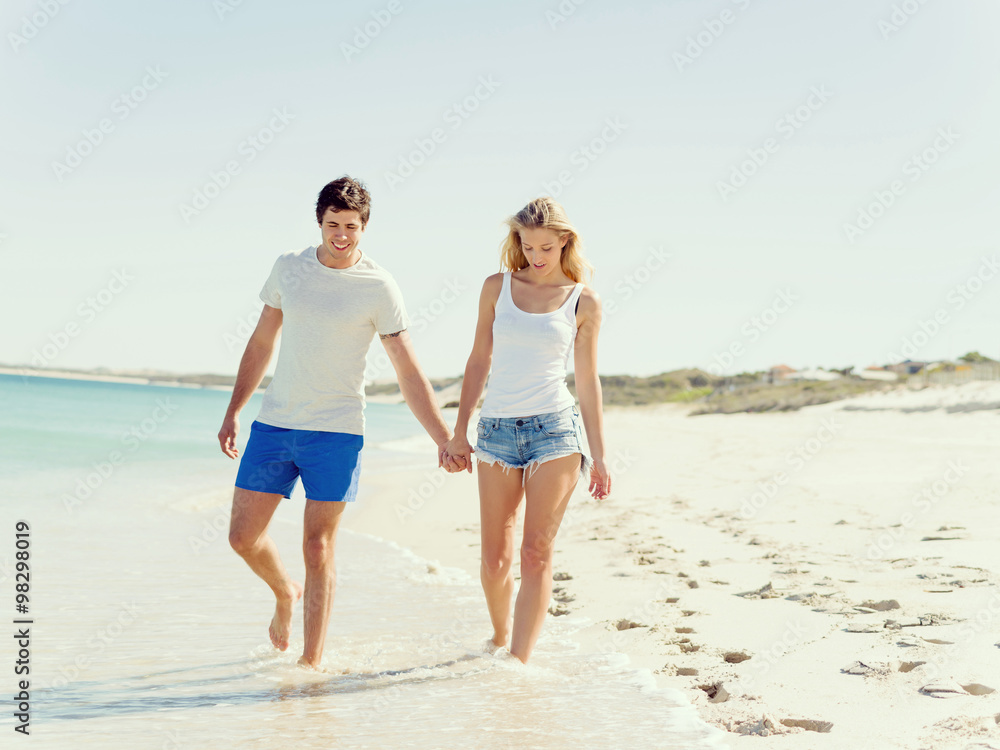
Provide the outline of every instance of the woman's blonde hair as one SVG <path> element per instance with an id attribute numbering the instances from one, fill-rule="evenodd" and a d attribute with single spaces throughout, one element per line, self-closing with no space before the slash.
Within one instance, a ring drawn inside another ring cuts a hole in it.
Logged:
<path id="1" fill-rule="evenodd" d="M 531 201 L 517 213 L 506 220 L 509 232 L 501 246 L 501 270 L 516 271 L 527 267 L 529 263 L 522 249 L 520 232 L 525 229 L 545 228 L 554 231 L 561 236 L 568 235 L 567 242 L 561 253 L 560 263 L 563 273 L 575 282 L 586 282 L 585 273 L 593 276 L 594 268 L 582 255 L 582 245 L 578 232 L 568 219 L 562 206 L 550 197 L 541 197 Z"/>

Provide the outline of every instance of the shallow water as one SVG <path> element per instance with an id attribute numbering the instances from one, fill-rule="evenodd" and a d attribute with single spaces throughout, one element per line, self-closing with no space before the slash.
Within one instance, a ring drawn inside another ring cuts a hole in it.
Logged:
<path id="1" fill-rule="evenodd" d="M 107 452 L 124 424 L 137 419 L 133 401 L 150 395 L 109 388 L 89 392 L 88 411 L 107 415 L 95 430 L 79 429 L 77 439 L 60 433 L 60 453 L 47 460 L 36 455 L 39 443 L 3 470 L 0 561 L 4 563 L 0 601 L 12 601 L 13 522 L 21 517 L 31 523 L 31 738 L 24 740 L 36 748 L 440 748 L 584 748 L 595 747 L 716 748 L 720 733 L 702 723 L 680 694 L 656 688 L 650 673 L 631 669 L 620 655 L 581 652 L 572 635 L 584 623 L 565 617 L 548 621 L 530 666 L 485 654 L 480 647 L 490 628 L 479 584 L 461 571 L 442 569 L 389 542 L 344 530 L 338 541 L 338 591 L 324 656 L 325 675 L 294 666 L 302 647 L 301 606 L 297 608 L 289 651 L 277 653 L 266 638 L 274 598 L 229 547 L 226 537 L 233 466 L 202 451 L 214 448 L 217 399 L 175 397 L 191 417 L 156 430 L 144 446 L 80 503 L 66 503 L 67 489 Z M 293 576 L 301 579 L 301 501 L 294 498 L 280 506 L 270 529 Z M 24 410 L 20 421 L 34 423 L 21 445 L 58 430 L 57 417 L 28 419 Z M 54 408 L 72 414 L 74 403 L 59 401 L 80 390 L 35 385 Z M 392 415 L 383 439 L 408 436 L 402 415 Z M 0 713 L 0 732 L 12 732 L 11 711 Z M 1 653 L 7 665 L 15 658 L 7 645 Z M 103 413 L 92 401 L 106 398 Z M 185 433 L 202 447 L 178 438 Z"/>

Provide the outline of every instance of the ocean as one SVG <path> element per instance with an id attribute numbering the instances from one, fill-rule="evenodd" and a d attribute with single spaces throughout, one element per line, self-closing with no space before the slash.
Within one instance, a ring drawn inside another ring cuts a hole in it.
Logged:
<path id="1" fill-rule="evenodd" d="M 620 653 L 584 653 L 572 636 L 585 623 L 550 617 L 529 667 L 484 654 L 480 643 L 490 627 L 478 580 L 463 571 L 436 566 L 391 542 L 343 529 L 338 540 L 338 589 L 323 661 L 330 674 L 309 673 L 294 666 L 302 647 L 301 615 L 297 612 L 289 651 L 274 651 L 265 634 L 274 598 L 228 546 L 228 516 L 237 464 L 221 454 L 216 437 L 230 394 L 220 390 L 0 375 L 0 602 L 10 631 L 3 637 L 0 727 L 4 747 L 77 748 L 405 748 L 722 748 L 721 732 L 704 725 L 680 693 L 657 688 L 651 673 L 631 668 Z M 365 502 L 364 474 L 424 465 L 399 447 L 422 430 L 404 405 L 369 404 L 360 503 Z M 290 567 L 301 546 L 302 485 L 276 514 L 270 530 Z M 18 543 L 30 568 L 29 589 L 16 599 Z M 241 452 L 261 399 L 257 394 L 241 416 Z M 19 680 L 27 680 L 28 738 L 14 732 L 22 724 Z"/>

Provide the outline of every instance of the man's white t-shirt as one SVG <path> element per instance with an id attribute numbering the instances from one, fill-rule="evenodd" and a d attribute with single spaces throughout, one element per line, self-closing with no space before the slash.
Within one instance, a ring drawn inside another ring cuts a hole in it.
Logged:
<path id="1" fill-rule="evenodd" d="M 409 325 L 399 288 L 390 274 L 366 255 L 350 268 L 336 269 L 323 265 L 317 257 L 317 246 L 299 251 L 285 253 L 278 258 L 260 294 L 260 299 L 269 306 L 282 310 L 283 318 L 280 349 L 273 378 L 266 390 L 257 420 L 263 423 L 284 428 L 364 434 L 364 376 L 367 352 L 374 336 L 399 332 Z"/>

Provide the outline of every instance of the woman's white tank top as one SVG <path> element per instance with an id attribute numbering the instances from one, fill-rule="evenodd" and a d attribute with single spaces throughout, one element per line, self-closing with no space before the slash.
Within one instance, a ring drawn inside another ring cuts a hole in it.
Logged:
<path id="1" fill-rule="evenodd" d="M 519 417 L 555 412 L 574 405 L 575 401 L 566 384 L 566 376 L 576 334 L 576 305 L 585 284 L 578 283 L 560 308 L 550 313 L 528 313 L 515 307 L 511 294 L 511 272 L 504 272 L 502 289 L 496 304 L 493 328 L 493 351 L 491 372 L 481 414 L 486 417 Z"/>

